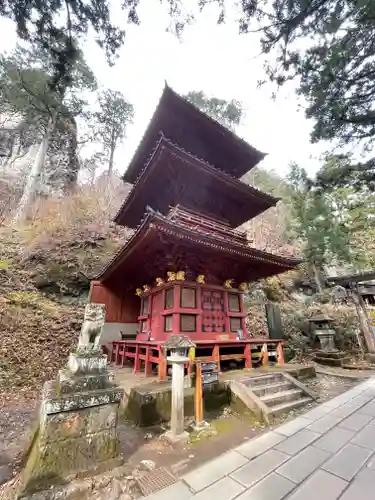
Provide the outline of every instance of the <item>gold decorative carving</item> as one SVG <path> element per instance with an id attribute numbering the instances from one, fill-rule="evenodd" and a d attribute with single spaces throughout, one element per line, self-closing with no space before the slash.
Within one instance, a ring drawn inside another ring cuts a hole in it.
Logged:
<path id="1" fill-rule="evenodd" d="M 176 274 L 176 280 L 184 281 L 185 279 L 185 272 L 183 271 L 178 271 Z"/>
<path id="2" fill-rule="evenodd" d="M 151 291 L 151 289 L 149 285 L 143 285 L 143 289 L 144 293 L 147 293 Z"/>
<path id="3" fill-rule="evenodd" d="M 140 297 L 143 293 L 143 292 L 141 288 L 137 288 L 136 291 L 136 295 Z"/>
<path id="4" fill-rule="evenodd" d="M 169 272 L 171 271 L 167 272 L 167 277 L 168 275 L 167 281 L 169 282 L 176 281 L 176 273 L 174 272 Z"/>
<path id="5" fill-rule="evenodd" d="M 239 290 L 244 291 L 242 292 L 247 292 L 249 289 L 248 284 L 244 282 L 239 285 Z"/>
<path id="6" fill-rule="evenodd" d="M 159 287 L 163 285 L 164 285 L 165 281 L 163 278 L 157 277 L 156 280 L 156 286 Z"/>
<path id="7" fill-rule="evenodd" d="M 203 275 L 198 275 L 196 279 L 196 282 L 200 284 L 205 284 L 205 276 Z"/>
<path id="8" fill-rule="evenodd" d="M 224 283 L 224 287 L 228 289 L 232 288 L 233 279 L 227 279 Z"/>

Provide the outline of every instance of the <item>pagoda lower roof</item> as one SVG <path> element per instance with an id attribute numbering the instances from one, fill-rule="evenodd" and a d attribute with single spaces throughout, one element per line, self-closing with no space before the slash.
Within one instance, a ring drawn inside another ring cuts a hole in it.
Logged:
<path id="1" fill-rule="evenodd" d="M 156 212 L 149 210 L 141 224 L 121 249 L 95 279 L 109 285 L 117 285 L 123 288 L 132 288 L 154 282 L 156 277 L 165 277 L 167 271 L 188 270 L 195 274 L 204 274 L 212 284 L 220 284 L 227 279 L 251 282 L 260 278 L 282 273 L 295 267 L 301 263 L 300 259 L 281 256 L 269 253 L 250 247 L 239 234 L 231 240 L 227 236 L 206 231 L 202 227 L 194 228 L 183 222 L 174 218 L 173 211 L 168 217 Z"/>
<path id="2" fill-rule="evenodd" d="M 157 107 L 142 139 L 123 177 L 124 181 L 134 183 L 142 170 L 161 132 L 183 147 L 212 164 L 216 167 L 238 178 L 254 167 L 264 158 L 265 154 L 253 147 L 216 121 L 208 116 L 179 95 L 166 85 Z"/>
<path id="3" fill-rule="evenodd" d="M 115 218 L 116 223 L 133 228 L 137 227 L 148 205 L 164 214 L 168 212 L 169 207 L 179 204 L 189 208 L 226 220 L 232 227 L 236 227 L 258 215 L 276 204 L 279 199 L 262 192 L 217 169 L 213 166 L 188 152 L 165 137 L 161 136 L 154 149 L 153 153 L 123 204 Z"/>

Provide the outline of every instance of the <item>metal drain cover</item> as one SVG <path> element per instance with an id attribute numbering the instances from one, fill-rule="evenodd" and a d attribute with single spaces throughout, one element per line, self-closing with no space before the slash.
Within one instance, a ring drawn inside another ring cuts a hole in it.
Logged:
<path id="1" fill-rule="evenodd" d="M 149 495 L 157 491 L 159 491 L 175 483 L 178 479 L 167 469 L 162 467 L 155 470 L 149 474 L 138 478 L 137 482 L 140 489 L 144 496 Z"/>

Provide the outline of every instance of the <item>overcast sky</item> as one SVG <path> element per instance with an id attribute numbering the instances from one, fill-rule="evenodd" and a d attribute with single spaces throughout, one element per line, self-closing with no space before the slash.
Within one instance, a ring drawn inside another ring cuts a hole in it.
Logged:
<path id="1" fill-rule="evenodd" d="M 192 90 L 203 90 L 207 95 L 227 99 L 236 99 L 242 102 L 246 115 L 242 126 L 236 132 L 252 145 L 269 154 L 261 164 L 282 174 L 286 173 L 290 162 L 294 160 L 313 174 L 320 165 L 318 157 L 324 150 L 324 145 L 310 145 L 309 135 L 312 124 L 306 120 L 291 86 L 283 90 L 273 102 L 271 98 L 272 87 L 268 85 L 257 89 L 257 80 L 264 78 L 263 61 L 260 56 L 257 35 L 239 35 L 236 22 L 228 22 L 224 25 L 216 25 L 217 13 L 215 8 L 207 8 L 193 25 L 186 27 L 181 42 L 172 34 L 165 31 L 169 19 L 158 1 L 149 2 L 140 10 L 141 26 L 126 26 L 126 40 L 114 67 L 109 68 L 102 53 L 92 38 L 85 43 L 84 50 L 87 61 L 95 73 L 100 85 L 121 91 L 135 107 L 135 122 L 129 129 L 127 138 L 116 154 L 116 167 L 121 173 L 125 171 L 157 104 L 166 81 L 176 91 L 182 94 Z M 0 51 L 10 50 L 16 42 L 14 27 L 10 22 L 0 21 L 1 32 Z M 121 11 L 116 11 L 116 22 L 120 24 Z"/>

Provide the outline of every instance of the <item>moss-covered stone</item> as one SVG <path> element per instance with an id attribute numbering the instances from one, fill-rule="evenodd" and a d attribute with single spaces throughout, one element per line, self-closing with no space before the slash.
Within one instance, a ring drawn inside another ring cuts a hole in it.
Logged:
<path id="1" fill-rule="evenodd" d="M 171 409 L 172 397 L 170 384 L 161 385 L 159 384 L 152 384 L 133 388 L 129 394 L 127 404 L 125 408 L 125 417 L 132 422 L 140 426 L 151 426 L 162 422 L 169 421 L 171 417 Z M 229 404 L 230 400 L 230 390 L 225 383 L 205 387 L 203 399 L 205 411 L 210 411 L 217 410 Z M 184 415 L 187 417 L 194 417 L 195 412 L 194 399 L 194 388 L 189 388 L 184 390 Z"/>

